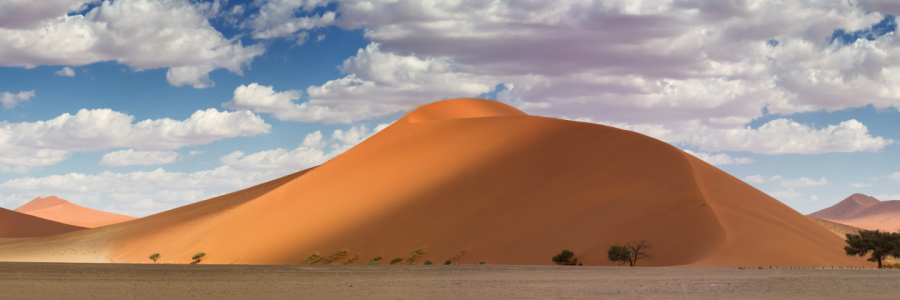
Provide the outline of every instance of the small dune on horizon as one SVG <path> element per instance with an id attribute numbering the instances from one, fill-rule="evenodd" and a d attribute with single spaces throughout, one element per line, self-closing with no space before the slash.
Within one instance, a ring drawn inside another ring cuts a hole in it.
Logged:
<path id="1" fill-rule="evenodd" d="M 136 219 L 135 217 L 101 211 L 77 205 L 55 196 L 51 196 L 44 198 L 38 197 L 23 205 L 15 209 L 14 211 L 66 224 L 87 228 L 94 228 L 128 221 Z"/>
<path id="2" fill-rule="evenodd" d="M 900 200 L 889 200 L 883 201 L 876 198 L 864 194 L 856 193 L 832 206 L 810 214 L 809 216 L 832 221 L 869 230 L 881 230 L 893 232 L 900 231 Z"/>
<path id="3" fill-rule="evenodd" d="M 637 133 L 601 125 L 528 115 L 498 101 L 479 99 L 451 99 L 422 106 L 356 146 L 324 164 L 250 188 L 129 222 L 55 236 L 0 244 L 0 261 L 66 261 L 149 263 L 148 255 L 160 252 L 160 262 L 189 264 L 194 253 L 206 252 L 203 263 L 228 264 L 296 264 L 315 251 L 325 256 L 340 251 L 361 255 L 356 265 L 378 256 L 406 258 L 413 249 L 424 248 L 427 253 L 417 261 L 430 260 L 441 263 L 464 250 L 468 252 L 460 262 L 523 265 L 552 265 L 551 257 L 567 248 L 585 265 L 616 265 L 607 259 L 608 246 L 639 240 L 651 242 L 654 259 L 638 263 L 642 266 L 873 266 L 862 258 L 845 256 L 843 240 L 767 194 L 671 145 Z M 68 248 L 76 255 L 51 255 Z"/>

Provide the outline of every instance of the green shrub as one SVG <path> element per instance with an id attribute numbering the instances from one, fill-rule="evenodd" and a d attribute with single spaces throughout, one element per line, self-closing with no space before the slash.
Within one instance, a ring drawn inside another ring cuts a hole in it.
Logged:
<path id="1" fill-rule="evenodd" d="M 444 262 L 444 265 L 449 265 L 453 264 L 452 260 L 448 259 L 448 260 Z"/>
<path id="2" fill-rule="evenodd" d="M 408 256 L 406 260 L 406 261 L 410 263 L 414 263 L 417 259 L 426 254 L 426 252 L 424 248 L 418 248 L 420 249 L 413 250 Z"/>
<path id="3" fill-rule="evenodd" d="M 352 263 L 360 257 L 360 254 L 358 253 L 354 256 L 349 258 L 342 264 L 347 265 Z"/>
<path id="4" fill-rule="evenodd" d="M 325 264 L 330 264 L 335 261 L 339 260 L 348 254 L 348 253 L 349 252 L 341 250 L 343 251 L 338 251 L 329 256 L 329 257 L 321 259 L 320 262 L 324 263 Z"/>
<path id="5" fill-rule="evenodd" d="M 391 265 L 395 264 L 399 262 L 403 261 L 403 259 L 399 257 L 392 259 L 390 262 Z"/>
<path id="6" fill-rule="evenodd" d="M 574 254 L 572 251 L 568 250 L 562 250 L 562 252 L 553 257 L 552 256 L 552 261 L 559 265 L 577 265 L 577 258 L 574 258 Z"/>
<path id="7" fill-rule="evenodd" d="M 479 265 L 483 265 L 486 264 L 486 261 L 482 260 L 484 261 L 479 262 Z"/>
<path id="8" fill-rule="evenodd" d="M 199 263 L 206 254 L 207 253 L 202 252 L 195 254 L 192 258 L 193 261 L 194 259 L 196 263 Z"/>
<path id="9" fill-rule="evenodd" d="M 156 253 L 149 256 L 149 260 L 150 259 L 155 263 L 157 263 L 157 261 L 160 257 L 160 254 L 158 253 Z"/>
<path id="10" fill-rule="evenodd" d="M 383 258 L 380 256 L 374 258 L 373 259 L 366 263 L 366 265 L 379 265 L 379 261 Z"/>
<path id="11" fill-rule="evenodd" d="M 427 265 L 432 265 L 434 264 L 431 260 L 427 260 L 422 264 Z"/>
<path id="12" fill-rule="evenodd" d="M 612 245 L 608 251 L 608 259 L 614 262 L 618 262 L 621 265 L 627 263 L 631 264 L 631 252 L 627 247 L 623 246 L 616 245 Z"/>
<path id="13" fill-rule="evenodd" d="M 308 265 L 313 264 L 317 262 L 322 258 L 320 254 L 317 252 L 313 252 L 304 259 L 300 264 L 304 265 Z"/>

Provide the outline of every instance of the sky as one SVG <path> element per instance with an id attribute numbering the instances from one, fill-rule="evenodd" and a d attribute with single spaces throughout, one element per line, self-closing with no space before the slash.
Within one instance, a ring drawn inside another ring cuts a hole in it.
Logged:
<path id="1" fill-rule="evenodd" d="M 887 0 L 781 1 L 748 0 L 474 1 L 256 0 L 252 1 L 120 0 L 0 0 L 0 207 L 12 209 L 36 197 L 57 196 L 83 206 L 141 217 L 231 192 L 323 163 L 360 142 L 422 104 L 450 98 L 479 97 L 504 102 L 530 114 L 619 127 L 663 140 L 722 169 L 804 214 L 828 207 L 856 192 L 887 200 L 900 200 L 900 40 L 895 34 L 900 2 Z"/>

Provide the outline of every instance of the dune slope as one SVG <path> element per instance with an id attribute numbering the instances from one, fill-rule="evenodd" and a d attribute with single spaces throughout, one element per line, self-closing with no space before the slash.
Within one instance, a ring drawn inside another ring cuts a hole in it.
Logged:
<path id="1" fill-rule="evenodd" d="M 38 197 L 14 210 L 18 212 L 27 214 L 45 219 L 76 226 L 88 228 L 92 228 L 119 223 L 136 219 L 136 218 L 124 215 L 111 213 L 92 209 L 74 204 L 54 196 L 44 198 Z"/>
<path id="2" fill-rule="evenodd" d="M 40 218 L 9 210 L 0 208 L 0 239 L 13 238 L 31 238 L 55 235 L 85 229 L 82 227 L 74 226 Z"/>
<path id="3" fill-rule="evenodd" d="M 415 248 L 426 247 L 425 259 L 442 262 L 462 250 L 468 251 L 462 262 L 472 263 L 484 260 L 492 264 L 553 264 L 549 258 L 563 249 L 570 249 L 586 265 L 612 265 L 605 256 L 609 245 L 644 239 L 653 245 L 654 260 L 640 263 L 647 266 L 861 265 L 870 263 L 843 255 L 843 241 L 795 211 L 737 179 L 661 141 L 632 132 L 594 124 L 531 116 L 496 101 L 477 99 L 454 99 L 423 106 L 345 153 L 320 166 L 263 185 L 138 220 L 71 234 L 73 243 L 80 238 L 109 241 L 100 251 L 112 262 L 149 262 L 147 255 L 159 252 L 165 262 L 187 263 L 195 252 L 207 252 L 204 263 L 233 263 L 266 264 L 298 263 L 313 251 L 328 254 L 341 250 L 362 255 L 357 264 L 375 257 L 404 257 Z M 0 247 L 0 260 L 33 260 L 41 258 L 33 252 L 67 246 L 56 238 L 6 244 Z M 230 196 L 245 199 L 226 204 Z"/>
<path id="4" fill-rule="evenodd" d="M 900 230 L 900 200 L 895 200 L 881 201 L 873 197 L 861 194 L 854 194 L 849 197 L 834 205 L 828 208 L 809 214 L 809 216 L 833 221 L 865 229 L 872 230 L 878 229 L 882 230 L 895 231 Z"/>

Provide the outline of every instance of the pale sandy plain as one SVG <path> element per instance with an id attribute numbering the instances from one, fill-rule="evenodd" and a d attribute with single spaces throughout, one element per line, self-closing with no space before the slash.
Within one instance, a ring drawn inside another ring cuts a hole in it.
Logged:
<path id="1" fill-rule="evenodd" d="M 585 265 L 612 265 L 605 256 L 608 245 L 643 239 L 652 242 L 654 258 L 643 265 L 717 267 L 874 265 L 859 258 L 845 256 L 843 240 L 794 210 L 736 178 L 668 144 L 640 134 L 601 125 L 531 116 L 499 102 L 480 99 L 453 99 L 423 106 L 341 155 L 316 168 L 303 171 L 255 187 L 136 220 L 54 236 L 0 243 L 0 261 L 143 263 L 151 253 L 161 253 L 163 263 L 190 263 L 193 253 L 207 252 L 203 264 L 296 264 L 315 251 L 326 255 L 341 250 L 360 254 L 359 265 L 376 256 L 401 258 L 414 249 L 424 247 L 429 252 L 422 258 L 442 262 L 462 250 L 468 251 L 462 262 L 513 265 L 553 264 L 549 258 L 563 249 L 573 250 Z"/>
<path id="2" fill-rule="evenodd" d="M 858 269 L 853 270 L 811 269 L 763 269 L 661 267 L 657 268 L 463 265 L 457 266 L 294 266 L 74 264 L 0 263 L 0 293 L 3 299 L 351 299 L 895 299 L 900 291 L 900 270 Z"/>
<path id="3" fill-rule="evenodd" d="M 833 221 L 869 230 L 883 230 L 893 232 L 900 231 L 900 200 L 892 200 L 882 201 L 876 198 L 862 194 L 855 194 L 832 206 L 808 215 L 809 216 Z"/>

